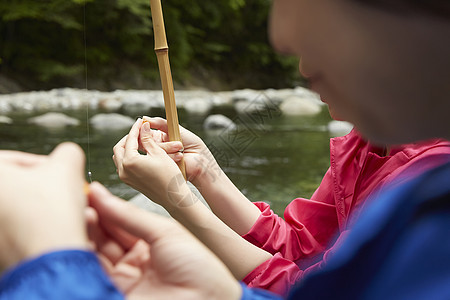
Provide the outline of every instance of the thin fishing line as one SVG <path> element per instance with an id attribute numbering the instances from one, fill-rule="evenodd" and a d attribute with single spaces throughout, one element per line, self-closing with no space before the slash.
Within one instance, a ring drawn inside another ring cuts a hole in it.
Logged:
<path id="1" fill-rule="evenodd" d="M 83 19 L 84 47 L 84 57 L 85 79 L 85 86 L 86 94 L 88 91 L 88 76 L 87 55 L 87 47 L 86 26 L 86 2 L 84 2 L 83 9 Z M 89 97 L 86 106 L 86 117 L 87 139 L 87 162 L 88 170 L 87 174 L 90 182 L 92 183 L 91 161 L 90 156 L 90 142 L 89 111 Z"/>

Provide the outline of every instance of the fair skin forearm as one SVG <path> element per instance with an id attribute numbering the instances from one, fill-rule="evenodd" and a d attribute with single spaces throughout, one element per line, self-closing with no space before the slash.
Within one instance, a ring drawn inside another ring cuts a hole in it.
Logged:
<path id="1" fill-rule="evenodd" d="M 239 235 L 244 235 L 250 230 L 257 220 L 261 213 L 259 209 L 237 188 L 219 166 L 215 163 L 217 167 L 215 168 L 216 172 L 213 174 L 203 174 L 191 182 L 197 187 L 197 188 L 208 203 L 215 215 L 219 217 L 219 218 Z"/>
<path id="2" fill-rule="evenodd" d="M 163 205 L 175 219 L 185 226 L 190 231 L 212 251 L 219 257 L 230 270 L 237 280 L 241 280 L 251 271 L 265 261 L 271 258 L 271 254 L 253 245 L 245 240 L 223 222 L 215 215 L 192 193 L 187 185 L 183 184 L 178 191 L 176 197 L 173 195 L 163 200 L 159 199 L 158 203 L 163 203 Z"/>

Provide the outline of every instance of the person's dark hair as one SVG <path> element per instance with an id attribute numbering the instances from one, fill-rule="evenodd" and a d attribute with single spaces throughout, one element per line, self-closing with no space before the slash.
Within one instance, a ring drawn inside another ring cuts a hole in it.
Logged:
<path id="1" fill-rule="evenodd" d="M 378 8 L 394 12 L 401 13 L 425 13 L 435 15 L 446 18 L 450 20 L 450 0 L 353 0 L 364 4 L 371 5 Z"/>

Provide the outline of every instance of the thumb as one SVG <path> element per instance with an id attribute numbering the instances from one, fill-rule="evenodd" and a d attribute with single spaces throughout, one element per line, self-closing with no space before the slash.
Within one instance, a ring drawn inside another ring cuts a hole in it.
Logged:
<path id="1" fill-rule="evenodd" d="M 71 177 L 80 175 L 80 178 L 84 178 L 83 177 L 85 161 L 85 156 L 83 151 L 80 146 L 74 143 L 68 142 L 60 144 L 50 153 L 49 157 L 52 163 L 56 164 L 59 169 L 63 170 L 65 175 L 70 175 Z"/>

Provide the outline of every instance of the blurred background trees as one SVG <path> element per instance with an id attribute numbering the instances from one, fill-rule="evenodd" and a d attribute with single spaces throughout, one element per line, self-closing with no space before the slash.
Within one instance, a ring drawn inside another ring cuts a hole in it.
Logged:
<path id="1" fill-rule="evenodd" d="M 121 88 L 159 88 L 159 77 L 156 59 L 153 49 L 153 36 L 149 0 L 1 0 L 0 5 L 0 75 L 18 83 L 22 89 L 45 89 L 67 86 L 84 88 L 86 84 L 86 59 L 88 88 L 106 90 Z M 302 82 L 297 70 L 297 60 L 274 53 L 267 39 L 267 23 L 271 0 L 162 0 L 173 76 L 178 88 L 205 87 L 213 90 L 243 88 L 272 88 L 291 87 Z"/>

